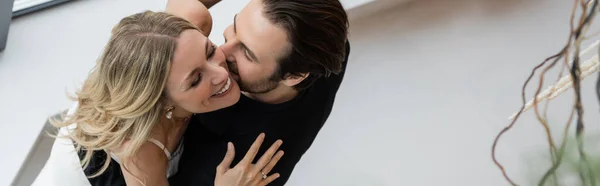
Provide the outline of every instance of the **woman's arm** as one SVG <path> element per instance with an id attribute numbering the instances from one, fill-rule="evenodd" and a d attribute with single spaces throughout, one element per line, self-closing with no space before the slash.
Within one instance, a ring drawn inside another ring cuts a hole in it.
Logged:
<path id="1" fill-rule="evenodd" d="M 210 8 L 221 1 L 222 0 L 198 0 L 202 3 L 208 8 Z"/>
<path id="2" fill-rule="evenodd" d="M 121 160 L 121 168 L 126 182 L 128 186 L 168 186 L 169 184 L 166 176 L 166 172 L 168 164 L 167 158 L 163 150 L 150 142 L 145 142 L 141 147 L 136 154 L 129 158 L 119 157 Z"/>
<path id="3" fill-rule="evenodd" d="M 212 18 L 206 6 L 201 2 L 197 0 L 168 0 L 167 6 L 166 8 L 166 12 L 185 19 L 189 21 L 198 27 L 202 31 L 204 35 L 208 37 L 212 29 Z"/>

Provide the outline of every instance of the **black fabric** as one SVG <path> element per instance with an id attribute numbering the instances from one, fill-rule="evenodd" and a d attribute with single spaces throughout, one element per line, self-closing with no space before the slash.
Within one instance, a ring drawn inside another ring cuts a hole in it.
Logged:
<path id="1" fill-rule="evenodd" d="M 232 167 L 241 160 L 258 135 L 264 132 L 266 136 L 265 141 L 256 157 L 255 161 L 278 139 L 283 139 L 283 144 L 280 149 L 286 153 L 270 173 L 278 173 L 282 176 L 271 184 L 277 186 L 286 184 L 294 168 L 311 145 L 330 114 L 334 103 L 335 97 L 344 76 L 351 45 L 346 42 L 347 53 L 341 73 L 337 75 L 333 74 L 329 77 L 320 79 L 311 87 L 301 92 L 293 100 L 280 104 L 267 104 L 256 101 L 242 95 L 239 102 L 233 106 L 217 111 L 198 115 L 192 118 L 185 135 L 185 150 L 180 161 L 179 172 L 169 180 L 172 185 L 214 185 L 215 174 L 217 165 L 221 162 L 225 154 L 228 142 L 233 142 L 235 147 L 235 157 Z"/>
<path id="2" fill-rule="evenodd" d="M 111 163 L 109 165 L 108 169 L 100 175 L 96 177 L 92 178 L 88 178 L 88 180 L 92 186 L 127 186 L 119 164 L 115 160 L 111 158 Z M 106 158 L 110 158 L 104 151 L 95 151 L 89 164 L 84 170 L 85 175 L 88 176 L 94 175 L 96 173 L 101 169 L 105 162 Z M 80 160 L 84 159 L 85 153 L 84 149 L 78 153 Z"/>

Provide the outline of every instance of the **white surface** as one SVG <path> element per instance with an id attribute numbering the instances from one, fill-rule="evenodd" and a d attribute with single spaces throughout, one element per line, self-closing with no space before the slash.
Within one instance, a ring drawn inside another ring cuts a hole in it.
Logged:
<path id="1" fill-rule="evenodd" d="M 349 9 L 353 8 L 369 3 L 376 1 L 377 0 L 342 0 L 342 3 L 345 8 Z"/>
<path id="2" fill-rule="evenodd" d="M 6 50 L 0 54 L 0 114 L 0 131 L 5 131 L 0 137 L 0 148 L 6 151 L 0 158 L 0 185 L 9 185 L 18 171 L 45 121 L 47 117 L 69 107 L 72 102 L 66 98 L 66 93 L 71 92 L 80 85 L 97 58 L 109 36 L 111 29 L 122 17 L 148 9 L 158 11 L 163 10 L 166 0 L 121 0 L 117 1 L 97 0 L 76 1 L 40 12 L 21 17 L 13 21 L 11 26 Z M 237 0 L 226 0 L 211 9 L 214 18 L 213 33 L 210 38 L 216 43 L 223 43 L 222 32 L 232 21 L 233 15 L 241 10 L 247 1 Z M 363 4 L 355 0 L 342 1 L 346 8 L 354 8 Z M 364 4 L 371 0 L 365 0 Z"/>
<path id="3" fill-rule="evenodd" d="M 55 140 L 53 144 L 51 153 L 48 160 L 36 179 L 31 185 L 34 186 L 86 186 L 90 184 L 86 176 L 83 172 L 77 152 L 73 144 L 73 141 L 67 138 L 60 138 Z M 70 130 L 74 129 L 75 125 L 72 125 L 68 127 L 64 127 L 60 129 L 59 135 L 64 136 L 68 135 Z M 73 106 L 69 109 L 67 114 L 73 114 L 78 105 L 73 103 Z"/>
<path id="4" fill-rule="evenodd" d="M 509 186 L 491 160 L 491 145 L 497 133 L 510 122 L 506 119 L 520 107 L 520 88 L 533 67 L 560 50 L 566 42 L 568 31 L 568 19 L 573 1 L 552 0 L 420 0 L 351 22 L 351 38 L 352 50 L 346 75 L 331 116 L 312 146 L 297 166 L 289 182 L 291 186 L 311 185 L 324 186 Z M 542 171 L 546 170 L 548 166 L 528 167 L 540 162 L 549 162 L 543 130 L 530 110 L 501 140 L 497 150 L 499 159 L 519 185 L 527 186 L 536 185 Z M 583 81 L 582 90 L 588 134 L 598 134 L 599 128 L 598 100 L 593 92 L 597 73 Z M 555 135 L 561 132 L 562 126 L 567 121 L 566 112 L 573 98 L 573 92 L 569 91 L 551 103 L 548 115 Z M 589 33 L 598 32 L 599 20 Z M 547 77 L 553 81 L 559 76 L 555 73 Z M 538 173 L 531 173 L 532 169 L 537 169 Z"/>
<path id="5" fill-rule="evenodd" d="M 352 51 L 344 83 L 340 90 L 333 113 L 312 147 L 298 165 L 288 185 L 293 186 L 307 185 L 382 186 L 412 185 L 417 186 L 443 185 L 462 186 L 508 186 L 489 156 L 494 136 L 508 123 L 506 118 L 519 108 L 521 85 L 533 66 L 559 50 L 566 39 L 571 1 L 556 0 L 419 0 L 402 7 L 390 7 L 389 11 L 376 14 L 351 22 L 351 35 Z M 0 54 L 0 132 L 0 147 L 6 151 L 0 159 L 0 185 L 8 185 L 46 117 L 71 105 L 64 95 L 65 86 L 73 88 L 83 79 L 105 43 L 111 27 L 122 17 L 146 9 L 160 10 L 164 5 L 163 1 L 153 0 L 80 1 L 16 20 L 12 26 L 7 50 Z M 546 151 L 542 129 L 535 121 L 532 112 L 528 112 L 500 142 L 498 154 L 510 174 L 522 185 L 534 185 L 529 182 L 540 177 L 525 177 L 530 175 L 532 160 L 547 161 L 542 157 Z M 243 7 L 243 3 L 227 1 L 211 10 L 216 23 L 211 38 L 217 43 L 222 43 L 221 31 L 231 20 L 235 9 Z M 599 122 L 597 98 L 592 93 L 595 76 L 584 80 L 582 91 L 589 131 L 599 131 L 593 124 Z M 556 133 L 560 132 L 556 127 L 566 119 L 563 108 L 570 105 L 572 91 L 552 102 L 549 116 Z"/>
<path id="6" fill-rule="evenodd" d="M 47 116 L 69 107 L 71 102 L 65 98 L 67 87 L 74 88 L 82 81 L 98 56 L 109 35 L 111 27 L 122 17 L 145 9 L 161 9 L 165 3 L 161 1 L 76 1 L 57 8 L 22 17 L 14 21 L 11 26 L 6 50 L 0 56 L 0 98 L 3 105 L 0 109 L 0 131 L 7 131 L 0 138 L 0 149 L 10 149 L 0 160 L 0 185 L 9 185 L 23 161 Z M 111 14 L 104 8 L 98 7 L 110 7 Z"/>

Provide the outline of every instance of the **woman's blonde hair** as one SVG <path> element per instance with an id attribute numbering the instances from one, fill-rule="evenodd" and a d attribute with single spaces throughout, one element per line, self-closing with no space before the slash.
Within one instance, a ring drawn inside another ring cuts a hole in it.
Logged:
<path id="1" fill-rule="evenodd" d="M 89 165 L 94 151 L 103 151 L 108 154 L 113 150 L 121 147 L 124 142 L 128 140 L 128 145 L 119 154 L 127 158 L 136 153 L 142 145 L 150 137 L 152 129 L 161 121 L 161 117 L 165 117 L 167 100 L 165 87 L 170 70 L 170 64 L 175 51 L 177 39 L 184 30 L 191 29 L 199 30 L 193 24 L 181 18 L 166 13 L 146 11 L 123 18 L 113 29 L 111 37 L 102 54 L 80 90 L 75 93 L 74 101 L 78 101 L 78 107 L 72 115 L 64 117 L 62 121 L 52 121 L 56 127 L 66 127 L 75 123 L 77 127 L 70 131 L 68 137 L 73 140 L 76 145 L 76 150 L 85 154 L 81 165 L 85 168 Z M 88 177 L 95 177 L 103 173 L 108 167 L 111 160 L 108 155 L 103 166 L 98 172 Z"/>

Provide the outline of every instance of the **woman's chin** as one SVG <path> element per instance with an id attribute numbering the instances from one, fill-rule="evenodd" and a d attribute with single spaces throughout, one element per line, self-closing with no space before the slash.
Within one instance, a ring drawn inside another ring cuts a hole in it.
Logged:
<path id="1" fill-rule="evenodd" d="M 238 102 L 241 94 L 240 89 L 237 83 L 238 82 L 232 81 L 230 89 L 223 93 L 223 95 L 214 96 L 209 99 L 209 103 L 212 105 L 208 105 L 211 110 L 205 112 L 210 112 L 218 110 L 232 106 Z"/>
<path id="2" fill-rule="evenodd" d="M 238 82 L 233 81 L 232 84 L 231 91 L 229 92 L 225 101 L 226 102 L 223 106 L 223 108 L 229 107 L 235 104 L 239 101 L 241 94 L 240 88 L 237 83 Z"/>

